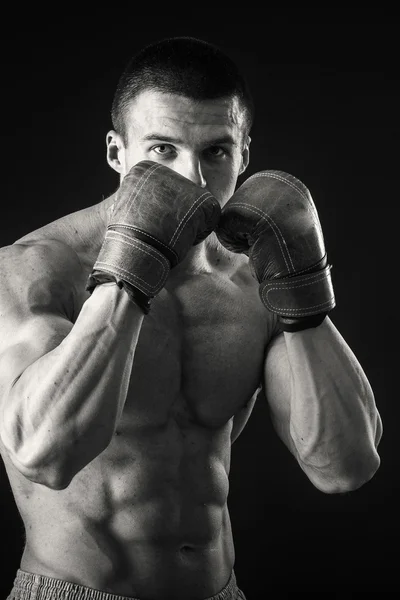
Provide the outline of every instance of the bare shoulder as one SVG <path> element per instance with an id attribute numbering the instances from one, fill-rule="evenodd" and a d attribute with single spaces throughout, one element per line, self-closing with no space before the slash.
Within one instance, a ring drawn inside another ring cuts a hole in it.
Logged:
<path id="1" fill-rule="evenodd" d="M 48 315 L 61 314 L 71 321 L 76 320 L 77 314 L 83 303 L 86 279 L 102 242 L 104 225 L 99 218 L 99 204 L 69 214 L 38 229 L 29 233 L 12 244 L 0 249 L 0 272 L 3 284 L 0 291 L 0 320 L 4 321 L 3 315 L 7 314 L 7 323 L 11 322 L 15 317 L 20 323 L 24 318 L 36 316 L 41 312 Z"/>
<path id="2" fill-rule="evenodd" d="M 28 272 L 34 273 L 47 272 L 52 269 L 56 270 L 60 267 L 76 269 L 79 263 L 79 259 L 77 254 L 70 245 L 63 240 L 51 237 L 42 236 L 37 238 L 27 239 L 23 238 L 8 246 L 0 248 L 1 257 L 0 266 L 3 276 L 8 274 L 11 279 L 18 277 L 18 271 L 16 267 L 23 270 L 25 277 Z"/>
<path id="3" fill-rule="evenodd" d="M 66 243 L 60 240 L 46 237 L 26 242 L 18 242 L 0 249 L 0 273 L 2 284 L 0 291 L 0 325 L 3 332 L 14 333 L 17 324 L 21 325 L 27 320 L 45 313 L 63 313 L 65 317 L 72 321 L 74 317 L 75 305 L 78 289 L 77 285 L 81 276 L 82 269 L 80 261 L 75 251 Z"/>

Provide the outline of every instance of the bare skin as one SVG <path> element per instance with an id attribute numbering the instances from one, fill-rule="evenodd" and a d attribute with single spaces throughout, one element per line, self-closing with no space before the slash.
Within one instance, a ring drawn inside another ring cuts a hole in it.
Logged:
<path id="1" fill-rule="evenodd" d="M 74 477 L 66 489 L 54 490 L 31 481 L 19 473 L 2 447 L 2 453 L 17 504 L 26 526 L 26 545 L 21 564 L 21 569 L 63 579 L 117 594 L 143 598 L 188 597 L 204 598 L 219 592 L 228 581 L 234 561 L 234 550 L 227 502 L 231 444 L 243 428 L 253 407 L 262 372 L 264 348 L 273 326 L 258 300 L 257 287 L 241 259 L 226 257 L 224 263 L 204 273 L 186 274 L 194 258 L 190 258 L 175 270 L 142 325 L 124 410 L 109 446 Z M 76 271 L 75 280 L 80 293 L 78 306 L 69 306 L 71 313 L 78 314 L 88 295 L 84 290 L 92 259 L 85 256 L 85 249 L 74 243 L 74 249 L 87 267 Z M 101 239 L 104 232 L 91 230 L 97 210 L 71 219 L 83 240 Z M 40 231 L 40 237 L 61 237 L 57 225 Z M 244 328 L 240 317 L 243 310 L 249 311 L 248 327 Z M 116 294 L 125 294 L 114 286 Z"/>
<path id="2" fill-rule="evenodd" d="M 245 256 L 231 254 L 218 245 L 213 235 L 190 251 L 182 263 L 174 268 L 146 318 L 115 284 L 99 286 L 89 298 L 84 286 L 98 253 L 106 228 L 112 198 L 46 226 L 2 250 L 3 285 L 0 309 L 4 334 L 0 347 L 1 450 L 15 498 L 26 528 L 26 545 L 20 568 L 120 595 L 159 599 L 203 599 L 218 593 L 227 583 L 234 564 L 235 554 L 227 503 L 231 446 L 249 419 L 261 384 L 266 392 L 276 430 L 314 485 L 328 494 L 358 488 L 371 478 L 379 465 L 376 450 L 382 431 L 372 392 L 359 364 L 329 319 L 315 330 L 288 334 L 279 333 L 276 318 L 263 307 Z M 146 158 L 162 162 L 211 191 L 223 206 L 234 191 L 238 175 L 247 167 L 250 142 L 242 137 L 240 113 L 234 100 L 199 103 L 154 92 L 140 96 L 129 117 L 128 143 L 113 131 L 107 137 L 109 164 L 123 177 L 134 163 Z"/>

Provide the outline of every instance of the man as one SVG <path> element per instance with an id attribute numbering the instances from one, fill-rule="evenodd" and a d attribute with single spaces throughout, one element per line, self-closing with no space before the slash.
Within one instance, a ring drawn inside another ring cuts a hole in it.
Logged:
<path id="1" fill-rule="evenodd" d="M 308 189 L 291 175 L 273 170 L 257 173 L 235 191 L 238 177 L 248 167 L 253 105 L 246 83 L 231 60 L 211 44 L 191 38 L 172 38 L 148 46 L 132 59 L 117 86 L 112 111 L 114 129 L 107 134 L 107 161 L 120 177 L 119 190 L 106 200 L 36 230 L 2 250 L 0 386 L 2 418 L 0 427 L 2 455 L 26 532 L 26 544 L 10 599 L 201 599 L 227 600 L 245 597 L 237 585 L 234 570 L 235 553 L 227 504 L 231 446 L 246 424 L 262 387 L 276 430 L 312 484 L 325 493 L 349 492 L 368 482 L 379 467 L 377 448 L 382 434 L 381 420 L 365 373 L 328 316 L 335 303 L 329 265 L 316 209 Z"/>

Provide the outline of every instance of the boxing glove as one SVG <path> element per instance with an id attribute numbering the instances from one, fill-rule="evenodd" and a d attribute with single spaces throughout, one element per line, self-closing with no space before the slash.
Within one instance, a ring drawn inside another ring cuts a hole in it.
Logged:
<path id="1" fill-rule="evenodd" d="M 126 290 L 132 300 L 140 306 L 146 315 L 150 311 L 150 301 L 164 286 L 171 268 L 183 260 L 190 248 L 204 240 L 215 228 L 218 222 L 221 210 L 218 202 L 209 192 L 167 167 L 155 162 L 146 160 L 135 164 L 124 178 L 116 195 L 114 206 L 103 243 L 87 283 L 87 289 L 90 293 L 98 285 L 108 281 L 113 281 Z"/>
<path id="2" fill-rule="evenodd" d="M 327 261 L 322 230 L 316 208 L 309 191 L 303 183 L 288 173 L 273 170 L 256 173 L 244 182 L 223 208 L 216 234 L 221 243 L 230 251 L 248 254 L 250 268 L 254 277 L 258 280 L 260 297 L 266 308 L 276 314 L 284 331 L 297 331 L 318 326 L 335 306 L 335 300 L 330 271 L 331 267 Z"/>

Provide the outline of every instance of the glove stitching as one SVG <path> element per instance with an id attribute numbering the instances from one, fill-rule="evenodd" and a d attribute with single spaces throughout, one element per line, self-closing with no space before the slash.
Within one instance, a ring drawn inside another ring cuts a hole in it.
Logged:
<path id="1" fill-rule="evenodd" d="M 282 310 L 281 307 L 278 307 L 268 300 L 267 296 L 270 292 L 277 291 L 285 290 L 294 289 L 302 287 L 306 287 L 313 284 L 328 278 L 326 271 L 322 275 L 318 274 L 304 278 L 302 278 L 302 282 L 294 285 L 288 286 L 283 283 L 281 284 L 277 283 L 274 287 L 268 287 L 268 283 L 262 290 L 262 298 L 268 306 L 275 310 Z M 285 312 L 297 312 L 327 306 L 331 304 L 331 299 L 322 303 L 314 305 L 308 306 L 298 309 L 285 309 Z M 308 280 L 312 280 L 305 283 L 301 283 Z"/>
<path id="2" fill-rule="evenodd" d="M 271 228 L 275 235 L 279 245 L 288 272 L 295 272 L 295 268 L 292 261 L 289 251 L 287 247 L 285 239 L 281 231 L 278 226 L 270 216 L 259 208 L 253 207 L 243 203 L 233 202 L 235 203 L 230 204 L 230 207 L 239 206 L 244 208 L 250 211 L 254 212 L 263 218 L 270 224 Z M 283 243 L 286 250 L 287 256 L 290 262 L 291 267 L 289 266 L 286 258 L 285 253 L 278 236 L 277 231 L 281 237 Z M 277 232 L 273 229 L 276 228 Z M 271 225 L 272 222 L 273 228 Z"/>
<path id="3" fill-rule="evenodd" d="M 191 206 L 186 213 L 182 218 L 179 223 L 172 237 L 169 242 L 169 246 L 174 247 L 181 234 L 187 222 L 191 217 L 201 206 L 207 199 L 212 198 L 212 196 L 208 191 L 199 196 L 196 200 Z M 199 202 L 202 198 L 202 200 L 199 204 Z"/>
<path id="4" fill-rule="evenodd" d="M 163 255 L 155 253 L 158 252 L 153 248 L 151 253 L 146 249 L 141 244 L 140 240 L 133 240 L 127 241 L 119 237 L 121 236 L 115 236 L 107 234 L 105 239 L 110 239 L 119 241 L 123 244 L 129 245 L 149 256 L 159 262 L 162 268 L 162 272 L 158 281 L 157 280 L 153 286 L 155 290 L 165 279 L 169 271 L 169 264 L 165 257 L 159 258 Z M 129 271 L 118 265 L 113 265 L 112 263 L 108 263 L 104 261 L 96 261 L 95 268 L 101 264 L 118 269 L 127 273 L 139 279 L 141 279 L 139 276 L 131 274 Z M 141 280 L 148 285 L 149 285 L 145 280 Z"/>
<path id="5" fill-rule="evenodd" d="M 171 249 L 168 246 L 157 238 L 146 232 L 147 231 L 140 230 L 142 234 L 150 238 L 167 249 Z M 133 226 L 132 226 L 122 223 L 114 223 L 110 226 L 113 227 L 119 227 L 134 231 L 137 229 Z M 129 236 L 124 236 L 130 239 L 133 239 Z M 120 233 L 120 235 L 124 235 L 126 234 Z"/>
<path id="6" fill-rule="evenodd" d="M 138 195 L 143 187 L 154 173 L 158 169 L 163 166 L 157 163 L 158 164 L 151 165 L 146 172 L 142 174 L 135 184 L 134 188 L 132 189 L 127 201 L 127 207 L 125 212 L 124 217 L 126 217 L 130 211 L 133 203 L 133 196 L 135 193 L 135 197 Z"/>
<path id="7" fill-rule="evenodd" d="M 205 192 L 200 196 L 188 210 L 179 223 L 169 243 L 170 247 L 175 245 L 182 232 L 185 225 L 192 215 L 188 213 L 192 211 L 195 212 L 203 203 L 208 198 L 212 198 L 212 196 L 209 192 Z M 126 217 L 131 208 L 133 201 L 133 195 L 137 196 L 143 187 L 154 173 L 158 169 L 164 165 L 156 164 L 149 167 L 147 172 L 142 175 L 131 192 L 127 201 L 127 208 L 124 216 Z M 197 206 L 195 205 L 205 196 L 204 200 Z M 114 225 L 114 223 L 110 223 L 110 225 Z M 164 243 L 163 246 L 168 247 Z M 173 241 L 175 237 L 176 236 L 175 242 Z M 180 227 L 182 231 L 179 231 Z"/>
<path id="8" fill-rule="evenodd" d="M 289 289 L 295 287 L 300 287 L 304 285 L 309 285 L 309 283 L 303 284 L 304 281 L 312 280 L 314 279 L 318 280 L 319 278 L 322 279 L 328 275 L 327 271 L 330 267 L 325 267 L 324 269 L 318 272 L 302 276 L 298 284 L 295 279 L 288 279 L 284 281 L 279 281 L 277 280 L 273 282 L 278 287 L 275 289 L 280 289 L 283 287 Z M 290 281 L 294 285 L 288 286 L 286 285 L 286 281 Z M 266 285 L 270 285 L 267 281 Z"/>
<path id="9" fill-rule="evenodd" d="M 285 314 L 279 316 L 287 316 L 292 315 L 305 316 L 309 314 L 316 314 L 314 310 L 315 308 L 321 309 L 317 312 L 321 312 L 325 309 L 329 308 L 331 305 L 331 300 L 323 302 L 324 303 L 297 309 L 291 309 L 279 307 L 275 307 L 275 306 L 267 302 L 267 306 L 271 311 L 275 311 L 277 315 L 281 312 L 284 312 Z"/>
<path id="10" fill-rule="evenodd" d="M 327 308 L 331 305 L 332 299 L 327 300 L 322 303 L 314 305 L 306 306 L 302 308 L 282 308 L 282 306 L 276 306 L 273 304 L 263 295 L 263 299 L 268 307 L 272 310 L 277 311 L 284 311 L 286 315 L 286 313 L 296 313 L 303 312 L 301 313 L 313 311 L 313 309 L 318 308 L 323 308 L 323 307 Z"/>
<path id="11" fill-rule="evenodd" d="M 314 273 L 307 276 L 303 276 L 299 282 L 293 282 L 293 285 L 287 285 L 286 281 L 274 281 L 274 288 L 269 288 L 270 290 L 293 289 L 299 287 L 303 287 L 309 285 L 313 283 L 318 282 L 318 280 L 322 280 L 328 276 L 324 269 L 324 271 L 320 273 Z M 273 284 L 266 281 L 265 286 L 267 287 Z M 302 283 L 306 281 L 308 283 Z"/>
<path id="12" fill-rule="evenodd" d="M 154 257 L 161 264 L 162 264 L 164 269 L 167 267 L 169 271 L 169 263 L 167 259 L 159 252 L 154 248 L 145 243 L 140 240 L 131 238 L 122 234 L 118 234 L 118 232 L 107 232 L 105 239 L 109 239 L 116 240 L 131 246 L 138 248 L 150 256 Z"/>
<path id="13" fill-rule="evenodd" d="M 309 200 L 304 190 L 295 183 L 276 173 L 266 172 L 259 172 L 249 177 L 248 181 L 256 178 L 263 177 L 267 177 L 281 181 L 300 193 L 300 194 L 304 199 Z"/>
<path id="14" fill-rule="evenodd" d="M 319 219 L 316 212 L 316 208 L 313 202 L 304 191 L 304 190 L 299 187 L 293 182 L 280 175 L 273 173 L 264 172 L 260 172 L 255 174 L 249 178 L 249 180 L 254 178 L 261 177 L 269 177 L 275 179 L 284 183 L 296 191 L 300 193 L 300 194 L 307 202 L 311 207 L 313 211 L 315 217 L 319 226 Z"/>
<path id="15" fill-rule="evenodd" d="M 329 309 L 331 306 L 331 300 L 327 300 L 327 301 L 321 304 L 316 305 L 302 308 L 295 309 L 291 309 L 279 307 L 276 307 L 266 301 L 266 305 L 269 310 L 273 311 L 280 316 L 291 316 L 289 315 L 298 316 L 304 316 L 316 314 L 314 310 L 315 308 L 322 309 L 317 312 L 323 312 L 324 309 Z M 279 315 L 283 310 L 285 315 Z"/>
<path id="16" fill-rule="evenodd" d="M 306 272 L 315 267 L 315 266 L 316 265 L 312 265 L 296 271 L 296 275 L 299 276 L 300 276 L 304 273 L 308 273 Z M 320 271 L 323 271 L 330 270 L 332 267 L 333 266 L 328 264 Z M 319 262 L 326 258 L 327 256 L 326 251 L 324 255 Z"/>

